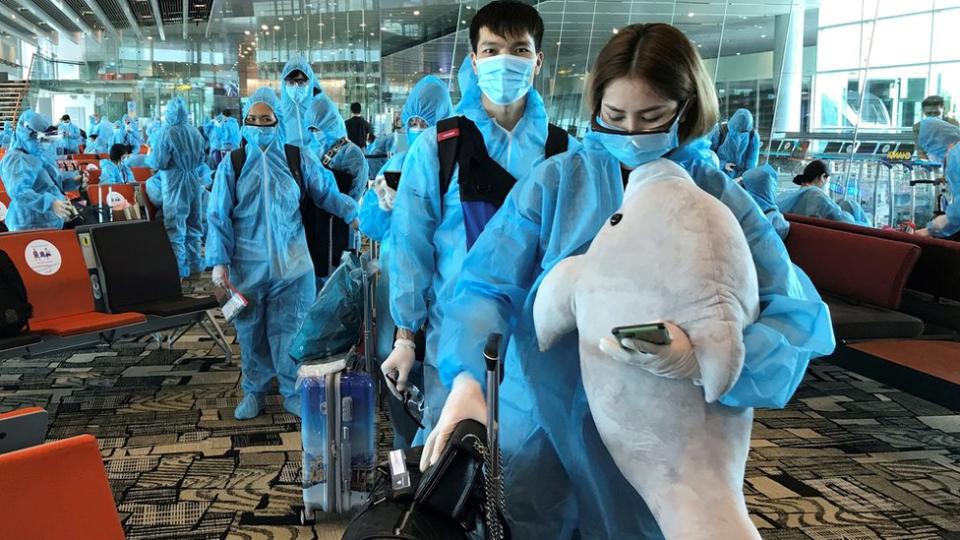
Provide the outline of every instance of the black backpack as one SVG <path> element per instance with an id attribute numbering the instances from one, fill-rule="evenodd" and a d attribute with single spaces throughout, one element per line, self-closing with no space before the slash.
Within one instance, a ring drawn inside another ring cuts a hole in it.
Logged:
<path id="1" fill-rule="evenodd" d="M 438 156 L 440 172 L 441 201 L 448 190 L 455 167 L 459 166 L 458 182 L 468 249 L 472 247 L 481 232 L 506 199 L 516 182 L 514 177 L 488 154 L 482 134 L 472 121 L 462 115 L 442 120 L 437 125 Z M 569 136 L 563 129 L 548 123 L 548 132 L 544 150 L 546 159 L 566 151 L 568 147 Z"/>
<path id="2" fill-rule="evenodd" d="M 33 311 L 32 306 L 28 301 L 26 288 L 18 270 L 6 252 L 0 250 L 0 337 L 10 337 L 18 335 L 28 328 L 28 323 Z"/>

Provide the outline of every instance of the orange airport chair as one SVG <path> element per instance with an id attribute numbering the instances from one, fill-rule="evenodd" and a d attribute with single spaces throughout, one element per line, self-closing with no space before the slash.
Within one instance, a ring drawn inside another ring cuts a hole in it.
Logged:
<path id="1" fill-rule="evenodd" d="M 88 179 L 87 181 L 87 185 L 90 186 L 99 184 L 100 178 L 102 173 L 101 169 L 91 169 L 86 171 Z"/>
<path id="2" fill-rule="evenodd" d="M 147 167 L 131 167 L 132 172 L 135 180 L 139 182 L 144 181 L 148 179 L 153 175 L 153 171 Z"/>
<path id="3" fill-rule="evenodd" d="M 86 540 L 121 540 L 125 538 L 96 439 L 90 435 L 82 435 L 0 455 L 0 529 L 5 540 L 59 539 Z"/>

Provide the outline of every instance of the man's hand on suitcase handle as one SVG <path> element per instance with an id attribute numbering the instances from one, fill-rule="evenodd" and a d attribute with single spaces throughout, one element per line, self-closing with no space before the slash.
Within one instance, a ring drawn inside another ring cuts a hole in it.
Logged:
<path id="1" fill-rule="evenodd" d="M 450 437 L 461 421 L 471 419 L 486 425 L 487 421 L 487 406 L 481 385 L 473 376 L 465 372 L 457 376 L 437 423 L 428 437 L 421 457 L 420 466 L 421 471 L 425 471 L 439 460 L 449 442 Z"/>
<path id="2" fill-rule="evenodd" d="M 407 380 L 416 360 L 416 345 L 411 337 L 403 337 L 410 333 L 402 330 L 398 334 L 393 350 L 381 365 L 381 370 L 390 392 L 399 400 L 404 401 L 402 393 L 406 388 Z"/>

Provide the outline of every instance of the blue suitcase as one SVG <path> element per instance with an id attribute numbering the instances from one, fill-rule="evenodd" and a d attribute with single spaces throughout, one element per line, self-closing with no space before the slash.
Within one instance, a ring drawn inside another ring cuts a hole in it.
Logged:
<path id="1" fill-rule="evenodd" d="M 306 366 L 300 367 L 298 381 L 301 399 L 303 458 L 303 476 L 302 481 L 304 505 L 302 520 L 305 524 L 314 520 L 316 512 L 331 513 L 346 513 L 361 506 L 366 500 L 373 486 L 376 457 L 375 395 L 373 378 L 367 373 L 346 370 L 344 361 Z"/>

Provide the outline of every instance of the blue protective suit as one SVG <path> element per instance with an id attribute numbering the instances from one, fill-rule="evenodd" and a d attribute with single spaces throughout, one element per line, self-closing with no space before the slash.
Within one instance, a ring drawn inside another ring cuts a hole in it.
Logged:
<path id="1" fill-rule="evenodd" d="M 369 179 L 374 181 L 376 173 L 382 169 L 392 155 L 396 152 L 397 142 L 397 133 L 391 133 L 386 135 L 382 135 L 378 137 L 364 149 L 370 175 Z"/>
<path id="2" fill-rule="evenodd" d="M 114 132 L 110 145 L 117 144 L 124 144 L 132 147 L 131 156 L 135 156 L 139 154 L 142 143 L 142 139 L 138 124 L 136 119 L 131 119 L 128 115 L 124 115 L 120 123 L 121 128 Z M 108 146 L 107 151 L 110 151 Z"/>
<path id="3" fill-rule="evenodd" d="M 346 138 L 347 134 L 346 128 L 334 102 L 324 94 L 319 94 L 312 99 L 305 115 L 309 144 L 300 145 L 309 148 L 318 162 L 322 159 L 327 151 L 338 141 Z M 368 166 L 362 149 L 351 142 L 347 141 L 330 163 L 329 168 L 347 173 L 352 179 L 352 186 L 348 194 L 355 200 L 359 200 L 368 180 Z M 308 132 L 311 128 L 319 130 L 323 135 L 322 142 Z M 291 132 L 288 126 L 287 133 Z"/>
<path id="4" fill-rule="evenodd" d="M 0 177 L 11 200 L 5 222 L 10 231 L 51 228 L 60 230 L 65 222 L 53 213 L 52 207 L 54 200 L 66 200 L 63 188 L 64 180 L 69 176 L 60 171 L 50 153 L 42 148 L 36 137 L 51 125 L 49 118 L 30 109 L 21 115 L 18 121 L 11 146 L 0 163 Z"/>
<path id="5" fill-rule="evenodd" d="M 441 377 L 448 386 L 460 372 L 468 371 L 479 381 L 485 381 L 482 350 L 491 331 L 510 336 L 505 355 L 505 377 L 500 396 L 500 438 L 504 454 L 506 505 L 512 517 L 512 534 L 519 538 L 570 538 L 573 528 L 585 539 L 662 537 L 642 498 L 623 479 L 597 433 L 582 386 L 576 332 L 572 332 L 547 352 L 539 352 L 531 310 L 540 283 L 547 271 L 564 258 L 584 253 L 603 224 L 623 203 L 623 175 L 619 162 L 588 132 L 581 150 L 557 156 L 539 165 L 509 196 L 506 203 L 481 235 L 464 262 L 454 299 L 447 304 L 439 346 Z M 669 158 L 684 165 L 699 186 L 725 204 L 742 225 L 757 268 L 762 311 L 759 319 L 744 330 L 746 361 L 739 381 L 720 401 L 731 406 L 783 407 L 796 390 L 812 357 L 829 354 L 835 346 L 828 309 L 805 274 L 791 263 L 781 240 L 749 195 L 715 167 L 709 145 L 697 142 L 672 152 Z"/>
<path id="6" fill-rule="evenodd" d="M 308 110 L 315 96 L 322 94 L 311 66 L 304 56 L 297 54 L 292 57 L 285 65 L 281 73 L 281 95 L 280 113 L 284 116 L 286 124 L 285 131 L 286 143 L 297 146 L 306 147 L 310 145 L 312 141 L 308 128 Z M 288 91 L 286 82 L 284 80 L 289 74 L 297 70 L 302 71 L 308 78 L 307 87 L 308 91 L 305 97 L 298 101 L 293 98 Z"/>
<path id="7" fill-rule="evenodd" d="M 850 214 L 855 220 L 857 224 L 865 226 L 872 226 L 869 218 L 859 202 L 851 199 L 841 199 L 838 204 L 842 210 Z"/>
<path id="8" fill-rule="evenodd" d="M 459 168 L 455 167 L 447 193 L 440 193 L 437 129 L 434 125 L 418 137 L 406 155 L 391 224 L 391 254 L 388 263 L 391 314 L 398 328 L 414 331 L 426 326 L 426 342 L 424 374 L 425 408 L 422 424 L 426 427 L 418 437 L 423 438 L 434 427 L 449 392 L 439 379 L 437 348 L 446 305 L 452 300 L 454 287 L 466 254 L 466 234 L 458 186 Z M 511 133 L 504 130 L 485 111 L 468 61 L 461 71 L 461 87 L 465 93 L 457 111 L 474 122 L 482 135 L 489 155 L 519 181 L 513 189 L 522 184 L 534 166 L 543 160 L 548 121 L 542 97 L 533 89 L 528 93 L 522 117 Z M 570 139 L 569 148 L 576 147 L 576 140 Z"/>
<path id="9" fill-rule="evenodd" d="M 12 143 L 13 139 L 14 132 L 12 122 L 6 121 L 3 128 L 2 132 L 0 132 L 0 148 L 8 149 Z"/>
<path id="10" fill-rule="evenodd" d="M 145 130 L 145 134 L 148 141 L 152 141 L 155 135 L 159 133 L 162 129 L 163 125 L 161 120 L 159 116 L 150 120 L 150 122 L 147 126 Z"/>
<path id="11" fill-rule="evenodd" d="M 67 123 L 61 122 L 58 128 L 58 132 L 62 137 L 59 142 L 59 153 L 64 154 L 72 154 L 79 153 L 79 149 L 82 139 L 79 126 L 72 123 Z"/>
<path id="12" fill-rule="evenodd" d="M 795 214 L 799 215 L 843 222 L 854 224 L 859 224 L 851 213 L 845 211 L 821 188 L 814 186 L 805 186 L 793 191 L 782 193 L 778 198 L 778 205 L 783 213 Z"/>
<path id="13" fill-rule="evenodd" d="M 161 178 L 164 223 L 176 257 L 181 277 L 187 277 L 204 269 L 201 256 L 202 232 L 200 190 L 200 179 L 197 171 L 204 159 L 202 138 L 197 130 L 189 123 L 186 105 L 181 98 L 175 98 L 168 103 L 165 113 L 166 124 L 156 138 L 156 144 L 146 159 L 147 166 L 158 171 L 157 175 Z"/>
<path id="14" fill-rule="evenodd" d="M 118 184 L 135 183 L 135 179 L 131 170 L 124 162 L 119 165 L 108 159 L 103 159 L 100 163 L 101 172 L 100 181 L 101 184 Z"/>
<path id="15" fill-rule="evenodd" d="M 753 168 L 744 173 L 742 178 L 743 186 L 760 208 L 760 209 L 771 223 L 781 239 L 786 239 L 789 232 L 789 224 L 781 212 L 777 204 L 776 194 L 778 179 L 778 172 L 767 163 L 762 166 Z"/>
<path id="16" fill-rule="evenodd" d="M 960 232 L 960 144 L 960 128 L 942 120 L 930 118 L 922 120 L 919 135 L 919 143 L 931 158 L 939 160 L 944 164 L 944 174 L 950 190 L 952 201 L 945 210 L 945 215 L 937 217 L 925 226 L 934 237 L 949 237 Z"/>
<path id="17" fill-rule="evenodd" d="M 86 149 L 86 153 L 91 154 L 108 154 L 113 143 L 114 127 L 113 123 L 109 121 L 106 117 L 101 117 L 100 122 L 95 125 L 88 134 L 88 140 Z M 96 141 L 91 138 L 91 135 L 97 135 Z"/>
<path id="18" fill-rule="evenodd" d="M 740 108 L 736 111 L 727 123 L 727 133 L 725 139 L 720 143 L 720 129 L 718 124 L 710 134 L 711 147 L 715 148 L 721 164 L 721 169 L 728 164 L 733 164 L 733 171 L 724 171 L 732 178 L 741 176 L 748 170 L 757 167 L 759 159 L 760 141 L 758 134 L 754 128 L 752 115 L 749 110 Z"/>
<path id="19" fill-rule="evenodd" d="M 259 88 L 248 100 L 244 114 L 256 103 L 266 103 L 278 116 L 277 139 L 263 150 L 255 144 L 245 144 L 246 160 L 242 171 L 237 176 L 230 159 L 224 159 L 217 170 L 207 215 L 209 227 L 206 248 L 206 261 L 209 266 L 229 265 L 230 281 L 247 299 L 248 305 L 236 320 L 237 337 L 242 349 L 242 388 L 246 394 L 264 394 L 274 376 L 278 378 L 281 393 L 286 400 L 295 396 L 296 367 L 288 354 L 291 342 L 316 295 L 314 272 L 299 211 L 300 191 L 290 172 L 283 149 L 284 121 L 276 94 L 270 88 Z M 302 177 L 310 199 L 321 208 L 350 222 L 357 217 L 356 202 L 338 192 L 333 176 L 322 168 L 307 151 L 301 154 Z"/>

